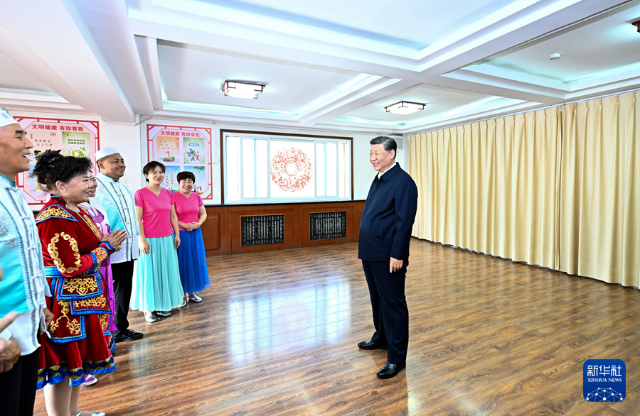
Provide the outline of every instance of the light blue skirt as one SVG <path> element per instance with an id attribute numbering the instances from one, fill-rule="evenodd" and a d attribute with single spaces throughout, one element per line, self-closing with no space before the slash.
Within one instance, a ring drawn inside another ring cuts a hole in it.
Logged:
<path id="1" fill-rule="evenodd" d="M 163 311 L 168 311 L 179 306 L 183 300 L 184 293 L 180 279 L 178 258 L 174 243 L 174 235 L 157 238 L 146 238 L 150 246 L 149 254 L 140 253 L 140 257 L 135 263 L 135 268 L 130 305 L 132 309 L 146 312 Z"/>

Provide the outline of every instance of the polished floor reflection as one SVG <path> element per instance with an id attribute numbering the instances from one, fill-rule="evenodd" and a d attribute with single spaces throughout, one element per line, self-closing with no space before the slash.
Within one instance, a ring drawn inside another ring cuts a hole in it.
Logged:
<path id="1" fill-rule="evenodd" d="M 132 328 L 146 333 L 143 341 L 119 344 L 116 350 L 117 371 L 101 377 L 96 385 L 82 389 L 81 409 L 106 411 L 108 415 L 405 415 L 615 415 L 640 416 L 640 291 L 624 288 L 413 239 L 411 263 L 407 274 L 407 293 L 410 315 L 410 339 L 407 369 L 392 380 L 377 380 L 375 373 L 386 361 L 386 352 L 358 350 L 357 341 L 368 339 L 373 331 L 367 287 L 354 244 L 209 258 L 212 286 L 203 293 L 203 304 L 192 304 L 153 324 L 146 324 L 141 313 L 131 311 Z M 587 403 L 582 397 L 582 364 L 589 358 L 622 358 L 627 364 L 627 398 L 619 404 Z M 39 391 L 35 414 L 45 415 L 43 396 Z"/>

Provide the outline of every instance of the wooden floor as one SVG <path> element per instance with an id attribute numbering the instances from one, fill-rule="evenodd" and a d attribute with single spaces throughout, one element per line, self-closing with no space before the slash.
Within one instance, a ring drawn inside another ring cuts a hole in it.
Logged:
<path id="1" fill-rule="evenodd" d="M 117 372 L 101 377 L 95 386 L 83 388 L 80 408 L 114 415 L 387 415 L 580 415 L 640 415 L 640 291 L 419 241 L 413 240 L 406 290 L 410 314 L 410 338 L 407 368 L 392 380 L 378 380 L 374 373 L 386 362 L 386 351 L 359 351 L 357 341 L 369 339 L 373 332 L 367 286 L 357 256 L 357 244 L 209 258 L 212 286 L 205 291 L 203 304 L 193 304 L 154 324 L 145 324 L 141 312 L 131 312 L 132 328 L 146 333 L 143 341 L 118 344 L 116 351 Z M 606 405 L 586 402 L 582 397 L 582 365 L 589 358 L 618 358 L 627 362 L 627 397 L 623 402 Z M 41 390 L 36 401 L 36 414 L 45 414 Z"/>

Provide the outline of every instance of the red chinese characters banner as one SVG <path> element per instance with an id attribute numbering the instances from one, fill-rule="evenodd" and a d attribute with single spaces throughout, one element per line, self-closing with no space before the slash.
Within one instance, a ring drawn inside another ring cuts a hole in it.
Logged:
<path id="1" fill-rule="evenodd" d="M 212 183 L 211 138 L 211 128 L 172 126 L 147 124 L 147 149 L 148 161 L 154 160 L 163 163 L 166 169 L 164 182 L 162 186 L 174 192 L 178 190 L 177 174 L 182 171 L 188 171 L 193 173 L 195 177 L 194 191 L 201 195 L 203 200 L 213 200 Z"/>
<path id="2" fill-rule="evenodd" d="M 22 190 L 28 203 L 32 205 L 44 204 L 49 198 L 49 194 L 40 189 L 35 178 L 29 177 L 41 153 L 48 149 L 60 150 L 64 156 L 86 157 L 92 160 L 95 169 L 95 153 L 99 148 L 99 121 L 93 121 L 74 120 L 41 118 L 14 117 L 26 132 L 29 139 L 33 144 L 32 152 L 29 156 L 30 170 L 18 175 L 17 184 Z"/>

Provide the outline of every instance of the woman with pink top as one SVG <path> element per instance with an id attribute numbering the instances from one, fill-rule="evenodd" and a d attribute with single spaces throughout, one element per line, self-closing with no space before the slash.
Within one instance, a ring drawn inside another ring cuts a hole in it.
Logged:
<path id="1" fill-rule="evenodd" d="M 140 233 L 139 237 L 140 257 L 136 262 L 130 307 L 135 310 L 143 310 L 146 322 L 156 322 L 156 315 L 166 317 L 171 314 L 170 310 L 180 306 L 183 301 L 183 290 L 181 282 L 176 250 L 180 245 L 180 240 L 177 215 L 172 204 L 172 193 L 167 189 L 161 188 L 165 173 L 165 166 L 161 163 L 153 161 L 144 166 L 143 173 L 149 185 L 135 192 L 134 198 L 136 207 L 137 221 Z"/>
<path id="2" fill-rule="evenodd" d="M 200 227 L 205 222 L 207 215 L 202 199 L 194 190 L 195 176 L 191 171 L 178 172 L 177 179 L 180 187 L 179 191 L 173 193 L 173 204 L 178 217 L 178 223 L 180 231 L 181 245 L 178 249 L 178 257 L 181 281 L 185 294 L 184 305 L 189 301 L 198 303 L 203 301 L 196 293 L 203 291 L 205 287 L 210 287 L 204 243 Z"/>

